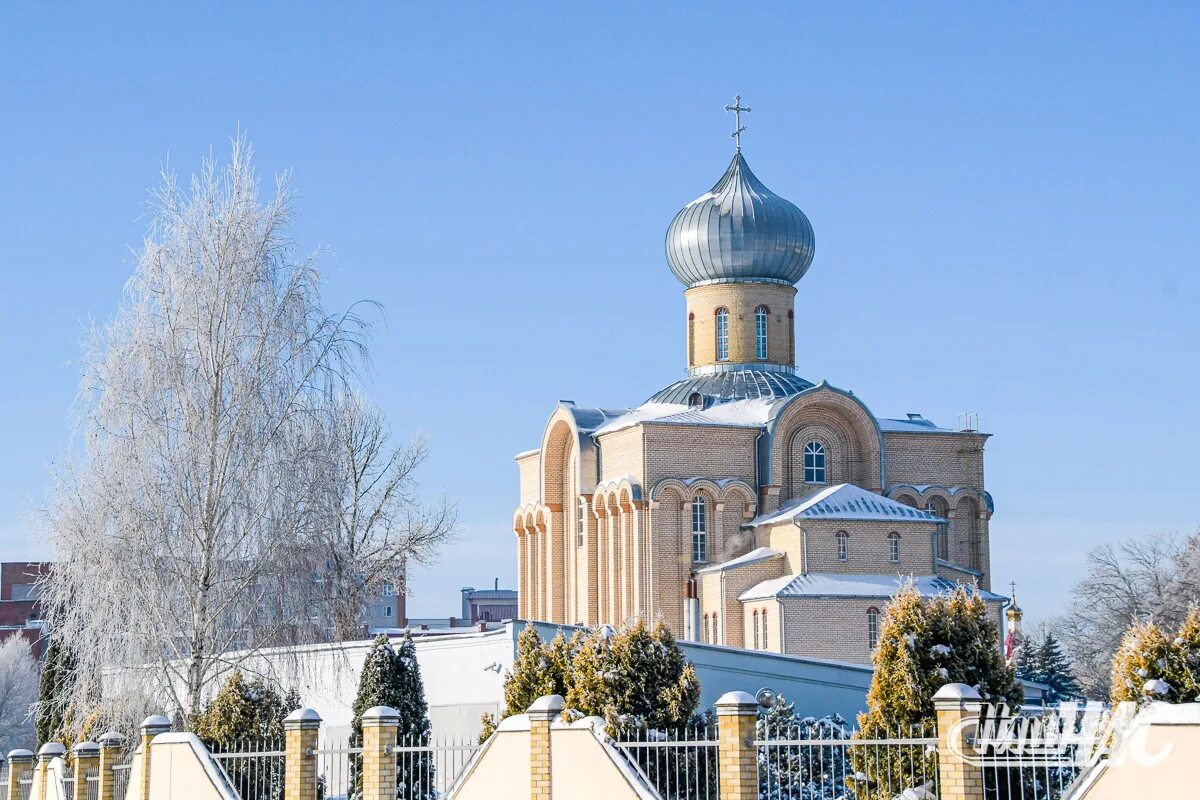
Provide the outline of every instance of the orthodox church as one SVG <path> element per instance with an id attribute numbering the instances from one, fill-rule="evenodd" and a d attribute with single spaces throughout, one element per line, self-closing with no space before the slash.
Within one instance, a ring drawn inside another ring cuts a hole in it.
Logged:
<path id="1" fill-rule="evenodd" d="M 635 615 L 663 620 L 684 640 L 867 664 L 879 632 L 882 608 L 905 580 L 927 594 L 943 594 L 962 582 L 977 588 L 1000 623 L 1002 596 L 991 593 L 988 526 L 994 507 L 984 484 L 984 448 L 988 435 L 972 428 L 943 428 L 915 413 L 897 419 L 877 416 L 853 391 L 799 376 L 796 365 L 794 296 L 815 255 L 814 230 L 802 210 L 761 183 L 741 153 L 739 124 L 737 152 L 713 188 L 681 209 L 666 230 L 667 265 L 683 286 L 687 374 L 633 408 L 606 409 L 560 402 L 549 417 L 537 449 L 517 455 L 521 500 L 513 518 L 519 557 L 519 615 L 522 619 L 579 625 L 617 624 Z"/>

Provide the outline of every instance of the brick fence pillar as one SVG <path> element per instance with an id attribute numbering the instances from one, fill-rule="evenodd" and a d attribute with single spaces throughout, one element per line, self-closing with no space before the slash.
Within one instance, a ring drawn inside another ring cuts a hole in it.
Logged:
<path id="1" fill-rule="evenodd" d="M 933 698 L 936 714 L 938 742 L 939 800 L 983 800 L 983 775 L 980 765 L 969 761 L 976 753 L 974 746 L 982 704 L 981 698 L 977 690 L 965 684 L 948 684 L 941 687 Z"/>
<path id="2" fill-rule="evenodd" d="M 384 706 L 378 706 L 366 709 L 361 718 L 363 740 L 362 765 L 362 800 L 394 800 L 396 796 L 396 757 L 391 749 L 396 745 L 399 722 L 399 712 L 392 708 Z"/>
<path id="3" fill-rule="evenodd" d="M 50 762 L 55 758 L 63 758 L 66 752 L 65 746 L 58 742 L 47 742 L 38 751 L 34 791 L 31 795 L 44 800 L 48 797 L 47 787 L 50 770 Z"/>
<path id="4" fill-rule="evenodd" d="M 759 800 L 759 788 L 755 740 L 758 704 L 754 697 L 745 692 L 735 691 L 722 695 L 715 704 L 718 726 L 718 752 L 719 794 L 720 800 Z"/>
<path id="5" fill-rule="evenodd" d="M 8 773 L 7 800 L 18 800 L 22 793 L 20 789 L 20 781 L 27 778 L 32 770 L 35 756 L 33 752 L 25 749 L 19 749 L 8 752 Z"/>
<path id="6" fill-rule="evenodd" d="M 317 796 L 317 758 L 314 751 L 317 747 L 320 726 L 322 721 L 318 713 L 310 708 L 302 708 L 292 712 L 284 719 L 285 743 L 284 800 L 315 800 Z"/>
<path id="7" fill-rule="evenodd" d="M 114 800 L 115 794 L 115 777 L 114 768 L 121 758 L 124 736 L 114 731 L 108 731 L 100 736 L 97 743 L 99 747 L 98 770 L 99 778 L 97 800 Z"/>
<path id="8" fill-rule="evenodd" d="M 136 789 L 136 794 L 130 796 L 129 791 L 136 788 L 131 786 L 127 788 L 126 796 L 127 800 L 150 800 L 151 758 L 151 743 L 154 737 L 161 733 L 170 732 L 172 723 L 163 715 L 152 715 L 143 721 L 140 728 L 140 748 L 141 758 L 140 767 L 141 771 L 140 784 Z"/>
<path id="9" fill-rule="evenodd" d="M 74 770 L 73 797 L 66 800 L 88 800 L 88 785 L 87 776 L 89 771 L 99 766 L 100 748 L 96 742 L 85 741 L 75 745 L 72 749 L 74 757 Z"/>
<path id="10" fill-rule="evenodd" d="M 547 695 L 536 699 L 526 712 L 530 723 L 530 740 L 531 800 L 550 800 L 552 795 L 551 724 L 563 711 L 565 702 L 561 695 Z"/>

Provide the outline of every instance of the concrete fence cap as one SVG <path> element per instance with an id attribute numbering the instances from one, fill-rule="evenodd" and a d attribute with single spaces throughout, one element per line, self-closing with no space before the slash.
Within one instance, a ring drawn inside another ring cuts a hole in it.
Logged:
<path id="1" fill-rule="evenodd" d="M 284 720 L 285 723 L 292 722 L 322 722 L 321 718 L 318 712 L 314 709 L 305 707 L 296 709 L 287 715 Z"/>
<path id="2" fill-rule="evenodd" d="M 7 758 L 11 761 L 16 760 L 30 760 L 34 757 L 34 753 L 27 749 L 14 749 L 14 750 L 9 751 Z"/>
<path id="3" fill-rule="evenodd" d="M 146 718 L 141 724 L 141 729 L 168 729 L 172 726 L 169 719 L 162 715 L 153 715 Z"/>
<path id="4" fill-rule="evenodd" d="M 528 708 L 528 712 L 561 712 L 565 707 L 565 699 L 560 695 L 555 694 L 553 695 L 548 695 L 537 698 Z"/>
<path id="5" fill-rule="evenodd" d="M 48 758 L 62 755 L 66 753 L 66 747 L 62 744 L 58 742 L 47 742 L 39 749 L 38 753 L 39 757 Z"/>
<path id="6" fill-rule="evenodd" d="M 123 735 L 115 731 L 110 730 L 99 736 L 97 741 L 101 747 L 112 747 L 119 746 L 124 739 Z"/>
<path id="7" fill-rule="evenodd" d="M 381 721 L 385 720 L 390 721 L 399 719 L 399 713 L 396 709 L 386 706 L 377 706 L 366 709 L 362 715 L 362 720 Z"/>
<path id="8" fill-rule="evenodd" d="M 974 687 L 960 683 L 950 683 L 944 685 L 936 692 L 932 699 L 936 702 L 951 703 L 955 703 L 963 701 L 977 701 L 981 700 L 981 696 L 978 691 Z"/>
<path id="9" fill-rule="evenodd" d="M 758 702 L 754 696 L 744 691 L 731 691 L 724 694 L 716 701 L 715 706 L 719 708 L 723 706 L 751 706 L 758 707 Z"/>
<path id="10" fill-rule="evenodd" d="M 90 741 L 85 741 L 76 744 L 72 748 L 72 752 L 77 754 L 94 753 L 99 752 L 100 746 L 98 743 Z"/>

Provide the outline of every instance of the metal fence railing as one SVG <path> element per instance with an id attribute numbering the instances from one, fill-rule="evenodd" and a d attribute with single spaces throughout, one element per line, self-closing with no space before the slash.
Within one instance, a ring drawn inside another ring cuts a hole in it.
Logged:
<path id="1" fill-rule="evenodd" d="M 425 798 L 441 796 L 449 790 L 482 746 L 477 740 L 469 738 L 457 739 L 435 739 L 428 736 L 400 738 L 390 751 L 396 757 L 397 780 L 401 796 L 408 798 Z"/>
<path id="2" fill-rule="evenodd" d="M 719 793 L 717 725 L 710 723 L 703 723 L 672 731 L 638 728 L 621 734 L 616 745 L 628 764 L 665 800 L 717 800 Z"/>
<path id="3" fill-rule="evenodd" d="M 127 793 L 130 777 L 130 763 L 118 765 L 112 766 L 113 774 L 113 781 L 114 787 L 113 792 L 114 800 L 125 800 Z"/>
<path id="4" fill-rule="evenodd" d="M 282 738 L 253 738 L 236 740 L 219 744 L 212 744 L 208 748 L 213 760 L 223 771 L 230 786 L 242 800 L 282 800 L 284 789 L 284 744 Z"/>
<path id="5" fill-rule="evenodd" d="M 355 793 L 357 782 L 361 780 L 362 766 L 362 747 L 341 746 L 314 749 L 312 753 L 317 759 L 318 796 L 324 800 L 345 800 Z"/>
<path id="6" fill-rule="evenodd" d="M 93 766 L 86 769 L 84 776 L 86 788 L 86 800 L 98 800 L 100 792 L 100 778 L 98 766 Z"/>
<path id="7" fill-rule="evenodd" d="M 937 797 L 938 776 L 936 731 L 931 726 L 907 726 L 898 729 L 867 734 L 849 727 L 841 717 L 811 718 L 781 720 L 759 719 L 756 740 L 760 798 L 764 800 L 806 800 L 820 798 L 904 797 L 914 800 L 932 800 Z"/>
<path id="8" fill-rule="evenodd" d="M 29 800 L 33 783 L 33 774 L 30 773 L 18 779 L 18 785 L 17 800 Z"/>
<path id="9" fill-rule="evenodd" d="M 1106 758 L 1108 749 L 1115 739 L 1113 712 L 1101 703 L 1078 704 L 1069 703 L 1053 708 L 1010 711 L 1005 705 L 983 707 L 974 752 L 982 773 L 985 800 L 1061 800 L 1084 770 Z"/>
<path id="10" fill-rule="evenodd" d="M 69 772 L 62 776 L 60 782 L 60 797 L 70 800 L 74 799 L 74 789 L 75 779 L 73 773 Z"/>

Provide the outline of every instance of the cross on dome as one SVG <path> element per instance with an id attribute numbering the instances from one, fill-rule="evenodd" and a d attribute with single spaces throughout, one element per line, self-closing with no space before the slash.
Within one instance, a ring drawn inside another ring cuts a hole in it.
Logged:
<path id="1" fill-rule="evenodd" d="M 750 113 L 751 107 L 744 107 L 740 105 L 741 98 L 740 94 L 735 95 L 735 103 L 732 105 L 725 105 L 723 109 L 727 112 L 732 111 L 735 113 L 735 129 L 730 138 L 735 138 L 736 148 L 736 152 L 740 152 L 741 147 L 740 136 L 747 128 L 741 124 L 741 112 Z"/>

